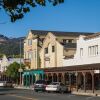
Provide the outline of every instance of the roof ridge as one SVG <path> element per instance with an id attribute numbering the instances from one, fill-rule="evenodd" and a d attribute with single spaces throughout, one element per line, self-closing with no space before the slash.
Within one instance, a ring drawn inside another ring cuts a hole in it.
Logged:
<path id="1" fill-rule="evenodd" d="M 53 31 L 39 30 L 31 30 L 32 34 L 39 35 L 46 35 L 50 32 L 56 36 L 64 36 L 68 35 L 66 36 L 70 35 L 68 36 L 73 35 L 77 36 L 80 35 L 90 35 L 95 33 L 85 32 L 72 32 L 58 31 Z"/>

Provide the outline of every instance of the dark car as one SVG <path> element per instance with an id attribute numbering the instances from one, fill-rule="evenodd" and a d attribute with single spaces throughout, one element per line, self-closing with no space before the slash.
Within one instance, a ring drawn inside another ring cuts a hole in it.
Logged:
<path id="1" fill-rule="evenodd" d="M 37 80 L 34 84 L 34 91 L 38 92 L 39 91 L 45 91 L 46 85 L 50 84 L 50 81 L 42 80 Z"/>
<path id="2" fill-rule="evenodd" d="M 13 85 L 12 81 L 6 81 L 6 87 L 13 87 Z"/>
<path id="3" fill-rule="evenodd" d="M 13 87 L 13 85 L 11 81 L 0 81 L 0 87 Z"/>

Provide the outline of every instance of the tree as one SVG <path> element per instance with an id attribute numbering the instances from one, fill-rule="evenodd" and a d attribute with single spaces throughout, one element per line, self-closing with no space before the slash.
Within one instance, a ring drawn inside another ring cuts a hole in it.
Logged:
<path id="1" fill-rule="evenodd" d="M 46 6 L 46 2 L 48 1 L 50 3 L 54 6 L 56 6 L 56 5 L 64 2 L 64 0 L 0 0 L 0 7 L 4 9 L 10 17 L 11 18 L 11 22 L 15 22 L 15 21 L 24 17 L 24 13 L 25 14 L 30 11 L 30 7 L 34 7 L 33 8 L 37 6 L 37 5 Z"/>
<path id="2" fill-rule="evenodd" d="M 7 76 L 8 76 L 12 78 L 14 82 L 17 82 L 19 78 L 19 72 L 18 71 L 20 67 L 20 64 L 16 62 L 15 62 L 11 64 L 7 67 L 7 68 L 6 72 L 5 72 Z M 21 63 L 21 68 L 24 69 L 26 67 L 22 64 Z"/>

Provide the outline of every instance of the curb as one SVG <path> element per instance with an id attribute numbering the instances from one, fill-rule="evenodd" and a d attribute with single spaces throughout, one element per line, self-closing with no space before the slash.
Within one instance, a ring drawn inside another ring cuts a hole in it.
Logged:
<path id="1" fill-rule="evenodd" d="M 23 89 L 32 90 L 32 88 L 22 87 L 13 87 L 16 89 Z"/>
<path id="2" fill-rule="evenodd" d="M 82 93 L 72 92 L 72 94 L 80 95 L 91 96 L 100 96 L 100 94 L 94 93 Z"/>

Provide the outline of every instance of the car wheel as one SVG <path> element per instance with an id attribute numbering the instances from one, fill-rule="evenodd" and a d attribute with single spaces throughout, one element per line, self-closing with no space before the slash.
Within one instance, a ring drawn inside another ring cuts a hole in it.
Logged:
<path id="1" fill-rule="evenodd" d="M 35 90 L 35 92 L 38 92 L 38 90 Z"/>
<path id="2" fill-rule="evenodd" d="M 47 93 L 50 93 L 50 91 L 47 91 Z"/>
<path id="3" fill-rule="evenodd" d="M 62 94 L 65 92 L 61 89 L 59 89 L 59 93 L 63 93 Z"/>

